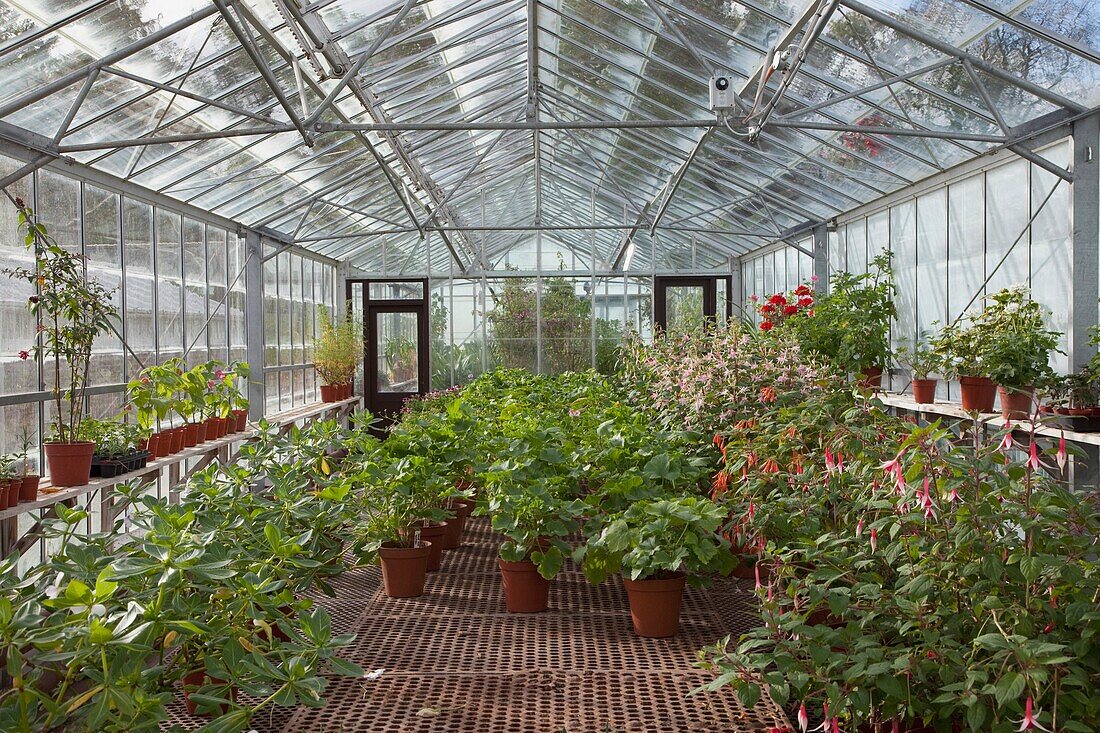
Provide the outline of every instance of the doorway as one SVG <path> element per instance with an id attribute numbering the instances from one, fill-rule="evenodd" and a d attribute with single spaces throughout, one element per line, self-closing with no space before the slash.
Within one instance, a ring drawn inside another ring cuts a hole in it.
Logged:
<path id="1" fill-rule="evenodd" d="M 429 381 L 428 281 L 396 279 L 352 279 L 347 281 L 347 295 L 352 307 L 360 310 L 363 322 L 364 364 L 361 376 L 366 407 L 380 422 L 379 427 L 388 427 L 399 414 L 409 398 L 427 393 Z"/>
<path id="2" fill-rule="evenodd" d="M 730 294 L 731 276 L 701 276 L 697 277 L 655 276 L 654 281 L 654 323 L 663 332 L 681 332 L 700 328 L 707 323 L 725 323 L 732 315 Z"/>

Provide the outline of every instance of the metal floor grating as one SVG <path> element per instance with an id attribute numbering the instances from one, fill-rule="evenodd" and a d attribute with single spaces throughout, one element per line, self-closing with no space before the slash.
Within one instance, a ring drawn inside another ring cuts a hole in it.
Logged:
<path id="1" fill-rule="evenodd" d="M 743 709 L 730 691 L 689 695 L 711 677 L 693 667 L 697 650 L 729 634 L 738 635 L 759 622 L 752 580 L 719 580 L 709 589 L 687 588 L 680 633 L 672 639 L 642 639 L 633 633 L 626 594 L 617 578 L 594 587 L 570 564 L 552 583 L 549 612 L 529 615 L 506 614 L 496 557 L 500 539 L 491 530 L 486 519 L 470 519 L 462 547 L 444 553 L 442 571 L 428 575 L 424 597 L 392 600 L 382 593 L 378 567 L 353 569 L 333 582 L 338 596 L 308 595 L 332 612 L 337 631 L 355 631 L 357 640 L 343 655 L 369 670 L 386 669 L 378 680 L 334 679 L 325 695 L 327 706 L 265 713 L 253 724 L 258 733 L 620 733 L 689 733 L 700 732 L 746 733 L 788 726 L 784 713 L 766 698 L 752 710 Z M 191 731 L 203 723 L 187 716 L 179 700 L 170 707 L 171 721 Z"/>

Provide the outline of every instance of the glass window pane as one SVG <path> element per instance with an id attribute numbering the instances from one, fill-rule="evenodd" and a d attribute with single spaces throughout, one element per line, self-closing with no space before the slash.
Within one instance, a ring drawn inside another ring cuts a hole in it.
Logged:
<path id="1" fill-rule="evenodd" d="M 375 336 L 377 340 L 378 364 L 377 391 L 383 393 L 415 393 L 419 391 L 417 335 L 419 317 L 417 313 L 399 312 L 384 313 L 375 313 Z"/>

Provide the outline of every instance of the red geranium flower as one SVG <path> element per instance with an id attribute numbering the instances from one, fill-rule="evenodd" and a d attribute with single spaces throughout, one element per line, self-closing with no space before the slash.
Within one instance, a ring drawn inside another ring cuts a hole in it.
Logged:
<path id="1" fill-rule="evenodd" d="M 777 293 L 770 296 L 769 301 L 772 304 L 781 306 L 787 304 L 787 301 L 784 295 L 780 293 Z"/>
<path id="2" fill-rule="evenodd" d="M 790 316 L 795 315 L 798 311 L 798 307 L 794 305 L 788 305 L 783 307 L 783 314 L 786 316 Z"/>
<path id="3" fill-rule="evenodd" d="M 800 307 L 807 308 L 813 305 L 814 301 L 812 297 L 807 296 L 803 296 L 798 299 L 798 304 Z"/>
<path id="4" fill-rule="evenodd" d="M 805 284 L 801 284 L 795 289 L 795 294 L 799 296 L 807 296 L 812 293 L 812 289 Z"/>
<path id="5" fill-rule="evenodd" d="M 765 331 L 770 331 L 774 326 L 773 322 L 767 321 L 763 321 L 760 325 L 760 330 Z"/>
<path id="6" fill-rule="evenodd" d="M 770 303 L 766 303 L 760 307 L 760 312 L 766 314 L 770 314 L 775 312 L 775 306 Z"/>

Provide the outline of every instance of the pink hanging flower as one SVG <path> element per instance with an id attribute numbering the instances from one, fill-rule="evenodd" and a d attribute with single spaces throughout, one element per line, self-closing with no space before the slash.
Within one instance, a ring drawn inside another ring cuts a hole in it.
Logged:
<path id="1" fill-rule="evenodd" d="M 864 521 L 861 517 L 857 523 L 855 531 L 855 537 L 858 538 L 862 535 L 864 525 Z"/>
<path id="2" fill-rule="evenodd" d="M 755 590 L 758 591 L 763 587 L 761 582 L 760 573 L 760 568 L 759 563 L 754 565 L 755 583 Z"/>
<path id="3" fill-rule="evenodd" d="M 1028 694 L 1025 704 L 1025 713 L 1020 722 L 1020 727 L 1017 729 L 1018 733 L 1023 731 L 1035 729 L 1049 732 L 1049 730 L 1037 722 L 1036 715 L 1038 714 L 1033 711 L 1033 702 L 1032 697 Z"/>
<path id="4" fill-rule="evenodd" d="M 1068 458 L 1064 431 L 1060 436 L 1059 447 L 1056 456 L 1056 460 L 1060 470 L 1064 471 L 1067 463 Z"/>
<path id="5" fill-rule="evenodd" d="M 1028 468 L 1035 469 L 1045 466 L 1039 458 L 1038 450 L 1036 441 L 1032 440 L 1030 444 L 1029 453 L 1029 457 L 1025 464 Z"/>
<path id="6" fill-rule="evenodd" d="M 806 733 L 809 723 L 808 714 L 804 702 L 800 705 L 797 716 L 797 719 L 800 730 Z"/>
<path id="7" fill-rule="evenodd" d="M 877 528 L 872 527 L 870 531 L 870 545 L 872 553 L 876 552 L 878 543 Z"/>
<path id="8" fill-rule="evenodd" d="M 930 484 L 929 479 L 926 475 L 924 479 L 921 500 L 921 506 L 924 511 L 924 515 L 926 519 L 931 519 L 935 517 L 935 507 L 930 495 Z"/>
<path id="9" fill-rule="evenodd" d="M 960 500 L 961 502 L 961 497 L 958 491 L 957 487 L 952 487 L 950 494 L 950 500 L 953 505 L 957 505 Z"/>
<path id="10" fill-rule="evenodd" d="M 1013 427 L 1011 422 L 1006 422 L 1005 427 L 1006 432 L 998 446 L 998 449 L 1006 453 L 1015 447 L 1015 443 L 1012 437 L 1012 431 Z"/>

